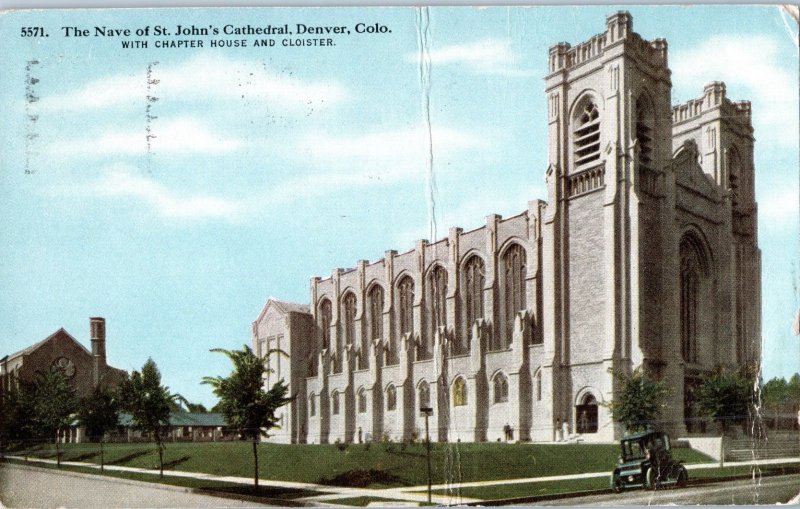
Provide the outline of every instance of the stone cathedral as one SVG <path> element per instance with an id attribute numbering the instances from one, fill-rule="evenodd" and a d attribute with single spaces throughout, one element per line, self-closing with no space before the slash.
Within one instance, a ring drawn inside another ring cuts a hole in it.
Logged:
<path id="1" fill-rule="evenodd" d="M 421 407 L 432 408 L 429 423 L 432 441 L 558 440 L 611 441 L 622 434 L 604 404 L 614 399 L 619 383 L 613 372 L 625 373 L 640 367 L 650 376 L 667 381 L 671 389 L 661 427 L 676 437 L 703 432 L 691 395 L 703 375 L 720 366 L 757 365 L 760 359 L 760 252 L 757 241 L 757 208 L 754 195 L 754 141 L 749 101 L 730 101 L 723 82 L 706 84 L 701 97 L 673 107 L 667 43 L 663 38 L 647 41 L 633 31 L 631 14 L 621 11 L 606 18 L 606 31 L 574 46 L 563 42 L 549 48 L 546 82 L 549 165 L 544 170 L 549 201 L 533 201 L 516 217 L 487 216 L 485 226 L 468 231 L 452 227 L 445 239 L 421 240 L 407 252 L 387 251 L 380 261 L 359 261 L 353 269 L 335 269 L 329 278 L 311 278 L 309 305 L 269 300 L 252 326 L 253 349 L 261 355 L 277 347 L 289 354 L 269 359 L 273 370 L 266 385 L 285 378 L 296 400 L 281 410 L 281 425 L 271 440 L 296 443 L 324 443 L 422 439 L 426 429 Z"/>

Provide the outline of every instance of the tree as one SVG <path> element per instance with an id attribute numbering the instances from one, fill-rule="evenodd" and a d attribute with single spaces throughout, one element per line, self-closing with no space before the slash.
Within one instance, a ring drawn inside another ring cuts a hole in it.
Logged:
<path id="1" fill-rule="evenodd" d="M 745 373 L 721 369 L 717 369 L 715 372 L 705 377 L 695 392 L 695 400 L 700 414 L 713 420 L 722 426 L 723 431 L 727 430 L 733 424 L 745 422 L 750 414 L 750 409 L 754 401 L 753 384 Z"/>
<path id="2" fill-rule="evenodd" d="M 762 400 L 765 406 L 768 408 L 777 410 L 780 409 L 790 401 L 789 385 L 785 379 L 776 377 L 765 383 L 762 388 Z"/>
<path id="3" fill-rule="evenodd" d="M 120 398 L 122 409 L 130 413 L 134 427 L 152 436 L 157 445 L 159 457 L 160 476 L 163 477 L 164 435 L 168 428 L 170 413 L 170 403 L 174 398 L 169 392 L 168 388 L 161 385 L 161 375 L 155 363 L 151 358 L 144 365 L 141 372 L 133 371 L 132 375 L 120 385 Z"/>
<path id="4" fill-rule="evenodd" d="M 200 403 L 193 403 L 180 394 L 175 394 L 174 399 L 171 404 L 171 410 L 178 412 L 203 413 L 209 413 L 205 406 Z"/>
<path id="5" fill-rule="evenodd" d="M 103 446 L 105 434 L 109 431 L 114 429 L 118 425 L 119 415 L 119 403 L 117 395 L 101 387 L 97 387 L 90 395 L 82 399 L 79 406 L 78 417 L 81 424 L 85 427 L 88 439 L 99 441 L 100 446 L 101 472 L 104 471 L 104 450 Z"/>
<path id="6" fill-rule="evenodd" d="M 613 419 L 623 425 L 626 431 L 631 432 L 641 431 L 653 426 L 658 419 L 664 406 L 664 398 L 670 393 L 664 382 L 654 380 L 646 376 L 641 368 L 637 368 L 631 374 L 619 373 L 614 373 L 620 387 L 617 395 L 613 401 L 607 404 Z"/>
<path id="7" fill-rule="evenodd" d="M 10 391 L 0 394 L 0 452 L 4 452 L 11 442 L 22 442 L 32 437 L 33 393 L 33 386 L 21 383 L 19 387 L 13 387 Z"/>
<path id="8" fill-rule="evenodd" d="M 288 388 L 283 379 L 276 382 L 268 391 L 264 391 L 264 375 L 272 372 L 265 363 L 270 354 L 283 352 L 271 350 L 264 359 L 257 357 L 246 344 L 242 350 L 234 350 L 214 349 L 210 351 L 225 354 L 233 364 L 233 370 L 228 377 L 203 377 L 203 383 L 212 386 L 214 394 L 220 399 L 218 407 L 225 416 L 228 426 L 238 431 L 242 437 L 251 439 L 254 461 L 254 486 L 258 488 L 258 444 L 260 437 L 271 429 L 277 427 L 278 420 L 274 412 L 291 401 L 287 396 Z"/>
<path id="9" fill-rule="evenodd" d="M 34 438 L 43 438 L 47 440 L 55 440 L 56 448 L 57 465 L 60 469 L 60 457 L 59 438 L 62 431 L 71 426 L 73 415 L 77 408 L 77 400 L 75 391 L 64 374 L 59 370 L 54 369 L 38 373 L 37 377 L 32 387 L 32 409 L 31 422 Z"/>
<path id="10" fill-rule="evenodd" d="M 193 413 L 208 413 L 207 409 L 203 404 L 199 403 L 190 403 L 190 402 L 186 404 L 187 411 Z"/>

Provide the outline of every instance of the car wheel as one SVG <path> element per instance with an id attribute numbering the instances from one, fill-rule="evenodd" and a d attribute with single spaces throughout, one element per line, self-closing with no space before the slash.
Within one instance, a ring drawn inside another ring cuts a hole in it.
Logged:
<path id="1" fill-rule="evenodd" d="M 687 484 L 688 478 L 688 474 L 685 468 L 681 467 L 678 473 L 676 485 L 680 488 L 685 487 Z"/>
<path id="2" fill-rule="evenodd" d="M 623 487 L 622 482 L 618 474 L 614 473 L 612 477 L 611 484 L 611 488 L 614 493 L 619 493 L 621 492 Z"/>
<path id="3" fill-rule="evenodd" d="M 647 470 L 645 478 L 645 489 L 656 490 L 657 488 L 657 477 L 655 469 L 651 467 Z"/>

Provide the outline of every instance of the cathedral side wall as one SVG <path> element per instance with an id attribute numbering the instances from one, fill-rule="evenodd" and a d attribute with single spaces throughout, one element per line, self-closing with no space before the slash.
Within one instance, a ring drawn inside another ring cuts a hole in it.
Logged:
<path id="1" fill-rule="evenodd" d="M 666 296 L 662 287 L 662 273 L 665 265 L 671 263 L 664 259 L 664 253 L 662 244 L 663 228 L 668 225 L 661 221 L 660 210 L 660 204 L 655 198 L 645 195 L 639 203 L 639 282 L 640 302 L 642 318 L 639 322 L 639 341 L 645 357 L 649 359 L 662 358 L 662 353 L 661 349 L 664 342 L 661 318 L 662 310 L 671 308 L 662 304 Z"/>

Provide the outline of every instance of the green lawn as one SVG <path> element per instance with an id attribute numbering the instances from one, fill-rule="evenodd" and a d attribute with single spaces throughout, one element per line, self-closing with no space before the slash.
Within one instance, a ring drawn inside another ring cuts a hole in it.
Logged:
<path id="1" fill-rule="evenodd" d="M 420 485 L 427 484 L 424 444 L 411 444 L 404 449 L 398 444 L 351 445 L 342 451 L 335 445 L 294 445 L 260 444 L 259 449 L 260 478 L 335 485 L 348 485 L 375 488 Z M 459 444 L 432 444 L 433 484 L 558 475 L 585 472 L 611 471 L 616 461 L 619 449 L 617 445 L 569 444 L 538 444 L 463 443 Z M 217 443 L 168 443 L 164 460 L 166 469 L 248 477 L 252 476 L 252 457 L 251 444 L 247 442 L 221 442 Z M 106 444 L 105 464 L 110 464 L 154 469 L 158 467 L 158 456 L 153 444 L 125 444 Z M 99 463 L 98 444 L 68 444 L 62 447 L 62 460 Z M 713 461 L 708 457 L 689 449 L 675 449 L 675 455 L 688 463 Z M 31 452 L 31 456 L 55 458 L 55 446 L 45 446 Z"/>

